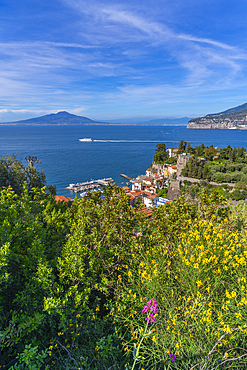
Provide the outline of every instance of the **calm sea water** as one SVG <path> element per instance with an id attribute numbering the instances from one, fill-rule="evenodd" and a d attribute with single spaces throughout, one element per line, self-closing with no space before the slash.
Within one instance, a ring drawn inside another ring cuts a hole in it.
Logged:
<path id="1" fill-rule="evenodd" d="M 25 162 L 25 157 L 31 155 L 37 157 L 43 162 L 36 167 L 45 171 L 48 184 L 53 184 L 57 186 L 57 193 L 61 195 L 73 196 L 73 193 L 65 189 L 69 183 L 80 182 L 107 177 L 112 177 L 118 186 L 125 184 L 125 179 L 121 177 L 120 172 L 134 178 L 140 174 L 144 174 L 146 169 L 150 166 L 155 149 L 157 143 L 165 142 L 168 147 L 176 147 L 180 140 L 189 141 L 193 147 L 201 144 L 217 146 L 225 146 L 229 144 L 233 147 L 247 147 L 247 131 L 233 130 L 188 130 L 183 126 L 81 126 L 0 126 L 0 155 L 17 154 L 17 157 Z M 78 138 L 91 137 L 95 142 L 80 142 Z"/>

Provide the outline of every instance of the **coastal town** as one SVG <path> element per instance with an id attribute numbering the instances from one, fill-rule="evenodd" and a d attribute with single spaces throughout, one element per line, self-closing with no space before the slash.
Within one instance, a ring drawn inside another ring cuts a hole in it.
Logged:
<path id="1" fill-rule="evenodd" d="M 201 185 L 209 189 L 213 188 L 228 199 L 235 201 L 243 200 L 247 199 L 247 163 L 246 165 L 247 152 L 245 148 L 233 148 L 229 145 L 225 148 L 212 147 L 213 145 L 206 147 L 202 144 L 192 148 L 189 142 L 180 141 L 178 148 L 167 148 L 164 143 L 157 144 L 151 165 L 145 172 L 134 179 L 125 174 L 119 174 L 127 180 L 126 185 L 121 187 L 125 193 L 129 196 L 129 202 L 131 206 L 142 203 L 144 210 L 147 210 L 150 216 L 152 213 L 152 208 L 165 204 L 179 198 L 183 190 L 190 199 L 194 199 Z M 102 188 L 113 182 L 113 178 L 103 178 L 105 179 L 93 180 L 83 183 L 71 184 L 66 188 L 78 193 L 82 198 L 88 195 L 88 191 L 92 192 L 97 190 L 103 192 Z M 59 200 L 71 201 L 71 197 L 57 196 Z"/>
<path id="2" fill-rule="evenodd" d="M 175 198 L 177 198 L 181 195 L 180 184 L 180 177 L 182 169 L 184 168 L 192 156 L 188 153 L 178 154 L 179 148 L 166 148 L 167 155 L 167 159 L 172 158 L 177 160 L 176 164 L 162 163 L 157 163 L 153 160 L 152 164 L 146 171 L 144 175 L 143 174 L 133 178 L 123 174 L 120 175 L 128 180 L 127 185 L 121 187 L 130 198 L 130 205 L 133 206 L 138 202 L 142 202 L 144 206 L 144 210 L 147 209 L 147 210 L 157 206 L 166 204 Z M 71 184 L 65 189 L 72 190 L 79 193 L 82 198 L 86 196 L 88 191 L 95 191 L 97 190 L 102 191 L 100 187 L 105 186 L 114 181 L 111 177 L 98 180 L 93 180 L 83 183 Z M 57 196 L 57 200 L 63 200 L 68 201 L 72 198 L 61 196 Z"/>
<path id="3" fill-rule="evenodd" d="M 150 167 L 146 171 L 145 175 L 140 175 L 133 179 L 129 179 L 129 186 L 124 186 L 122 187 L 130 197 L 130 204 L 135 205 L 139 199 L 147 209 L 157 206 L 163 205 L 180 196 L 181 195 L 180 184 L 180 178 L 182 169 L 185 167 L 192 155 L 186 153 L 178 154 L 178 148 L 169 148 L 167 151 L 170 157 L 177 158 L 177 163 L 172 165 L 167 163 L 159 164 L 153 161 Z"/>

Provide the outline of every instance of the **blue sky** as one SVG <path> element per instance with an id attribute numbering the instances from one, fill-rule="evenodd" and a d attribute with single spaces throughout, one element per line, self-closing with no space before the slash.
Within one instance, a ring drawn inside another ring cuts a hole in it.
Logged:
<path id="1" fill-rule="evenodd" d="M 137 117 L 192 117 L 221 111 L 247 102 L 247 0 L 127 0 L 123 1 L 95 0 L 86 1 L 82 0 L 1 0 L 0 8 L 0 122 L 18 120 L 66 110 L 72 113 L 89 117 L 93 119 L 106 119 Z"/>

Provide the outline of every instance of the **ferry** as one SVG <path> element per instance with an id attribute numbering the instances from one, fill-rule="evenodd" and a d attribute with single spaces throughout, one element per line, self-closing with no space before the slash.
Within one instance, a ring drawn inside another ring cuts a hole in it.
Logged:
<path id="1" fill-rule="evenodd" d="M 79 139 L 79 141 L 84 142 L 92 142 L 93 141 L 92 138 L 82 138 L 84 139 Z"/>

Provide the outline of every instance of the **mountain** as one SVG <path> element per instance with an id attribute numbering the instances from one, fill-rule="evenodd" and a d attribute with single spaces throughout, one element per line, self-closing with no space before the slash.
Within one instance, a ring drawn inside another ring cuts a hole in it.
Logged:
<path id="1" fill-rule="evenodd" d="M 185 117 L 181 118 L 168 118 L 152 119 L 143 117 L 139 119 L 137 118 L 109 120 L 107 121 L 95 121 L 90 119 L 86 117 L 74 115 L 69 113 L 65 111 L 62 111 L 55 114 L 44 115 L 44 116 L 11 122 L 5 122 L 0 124 L 23 125 L 121 125 L 119 124 L 128 125 L 186 125 L 189 119 L 190 118 Z"/>
<path id="2" fill-rule="evenodd" d="M 97 122 L 90 119 L 86 117 L 74 115 L 69 113 L 65 111 L 62 111 L 55 114 L 51 114 L 35 118 L 34 118 L 23 120 L 12 122 L 7 122 L 4 124 L 27 125 L 79 125 L 84 125 L 103 124 L 105 124 L 101 122 Z"/>
<path id="3" fill-rule="evenodd" d="M 189 129 L 242 129 L 247 129 L 247 103 L 241 105 L 216 114 L 211 114 L 201 117 L 195 118 L 189 121 L 187 127 Z"/>

